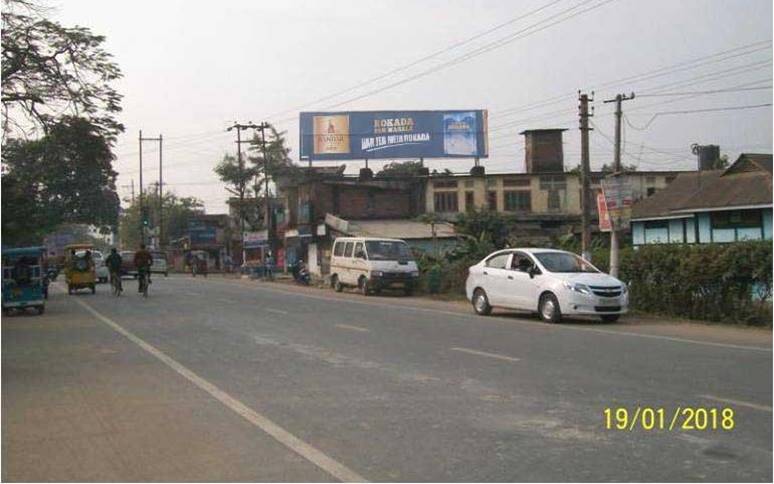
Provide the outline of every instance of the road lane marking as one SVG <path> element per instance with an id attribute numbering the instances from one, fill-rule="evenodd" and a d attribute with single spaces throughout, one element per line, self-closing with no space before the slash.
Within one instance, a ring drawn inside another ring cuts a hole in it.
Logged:
<path id="1" fill-rule="evenodd" d="M 236 304 L 236 301 L 231 299 L 225 298 L 218 298 L 218 301 L 229 304 Z"/>
<path id="2" fill-rule="evenodd" d="M 74 300 L 95 317 L 122 335 L 159 360 L 167 366 L 255 426 L 262 430 L 283 445 L 342 482 L 367 482 L 365 478 L 289 432 L 263 415 L 257 412 L 208 381 L 198 375 L 163 352 L 127 330 L 111 319 L 101 314 L 87 303 L 79 299 Z"/>
<path id="3" fill-rule="evenodd" d="M 369 332 L 369 330 L 365 328 L 350 325 L 344 324 L 336 324 L 335 327 L 342 329 L 357 331 L 362 332 Z"/>
<path id="4" fill-rule="evenodd" d="M 772 412 L 772 407 L 770 406 L 737 400 L 733 399 L 723 398 L 711 395 L 699 395 L 700 398 L 702 398 L 719 402 L 724 403 L 751 408 L 754 409 L 763 411 Z"/>
<path id="5" fill-rule="evenodd" d="M 271 308 L 265 308 L 266 311 L 269 312 L 277 314 L 286 315 L 289 313 L 287 311 Z"/>
<path id="6" fill-rule="evenodd" d="M 184 292 L 185 295 L 194 297 L 198 297 L 202 295 L 201 293 L 194 292 L 190 292 L 186 291 L 188 292 Z"/>
<path id="7" fill-rule="evenodd" d="M 488 357 L 508 361 L 515 362 L 520 361 L 520 359 L 502 355 L 475 350 L 464 348 L 458 347 L 454 347 L 450 350 L 467 353 L 480 356 Z"/>
<path id="8" fill-rule="evenodd" d="M 280 289 L 214 280 L 208 280 L 201 283 L 214 283 L 256 291 L 257 290 L 332 302 L 340 302 L 345 301 L 353 304 L 387 308 L 392 310 L 399 309 L 448 315 L 463 319 L 469 322 L 474 317 L 481 321 L 495 321 L 520 324 L 551 331 L 568 330 L 591 332 L 609 335 L 642 338 L 708 346 L 771 353 L 773 348 L 696 340 L 686 338 L 622 331 L 618 331 L 568 325 L 550 325 L 537 321 L 532 321 L 521 318 L 494 316 L 483 318 L 464 313 L 396 304 L 389 304 L 376 302 L 360 301 L 346 297 L 330 297 Z"/>

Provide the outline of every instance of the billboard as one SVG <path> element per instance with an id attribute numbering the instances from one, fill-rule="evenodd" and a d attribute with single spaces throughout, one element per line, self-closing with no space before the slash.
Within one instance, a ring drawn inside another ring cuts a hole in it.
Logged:
<path id="1" fill-rule="evenodd" d="M 300 155 L 302 159 L 321 160 L 423 158 L 455 158 L 488 157 L 488 122 L 486 110 L 452 110 L 448 111 L 364 111 L 342 112 L 300 112 Z"/>
<path id="2" fill-rule="evenodd" d="M 217 229 L 213 226 L 206 225 L 200 221 L 194 220 L 190 220 L 188 226 L 188 230 L 190 241 L 192 245 L 204 245 L 215 244 L 217 241 Z"/>

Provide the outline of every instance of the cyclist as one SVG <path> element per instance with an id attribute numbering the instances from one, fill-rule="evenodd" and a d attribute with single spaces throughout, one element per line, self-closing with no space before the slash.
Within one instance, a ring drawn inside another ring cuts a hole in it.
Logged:
<path id="1" fill-rule="evenodd" d="M 118 293 L 122 292 L 121 275 L 122 259 L 121 257 L 115 248 L 111 248 L 111 252 L 105 260 L 105 264 L 109 271 L 110 279 L 112 286 L 117 287 Z"/>
<path id="2" fill-rule="evenodd" d="M 147 250 L 145 245 L 141 244 L 139 249 L 134 256 L 134 264 L 137 271 L 140 282 L 138 285 L 138 292 L 142 292 L 143 286 L 142 282 L 144 278 L 146 284 L 151 284 L 150 273 L 150 269 L 153 261 L 151 253 Z"/>

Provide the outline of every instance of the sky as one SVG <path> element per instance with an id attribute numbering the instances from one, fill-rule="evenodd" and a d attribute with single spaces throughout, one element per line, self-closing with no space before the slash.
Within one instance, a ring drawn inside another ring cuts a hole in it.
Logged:
<path id="1" fill-rule="evenodd" d="M 614 104 L 602 102 L 620 93 L 635 93 L 635 98 L 624 103 L 622 163 L 635 164 L 642 170 L 692 169 L 697 165 L 690 144 L 717 144 L 732 161 L 742 152 L 772 152 L 772 2 L 768 0 L 398 0 L 153 1 L 111 2 L 95 0 L 52 1 L 52 16 L 66 26 L 80 25 L 106 37 L 105 49 L 113 54 L 124 75 L 116 86 L 124 97 L 120 121 L 127 127 L 116 146 L 119 195 L 128 200 L 133 180 L 138 192 L 138 135 L 163 138 L 164 184 L 169 191 L 203 200 L 208 213 L 225 213 L 228 193 L 212 170 L 225 153 L 236 153 L 235 134 L 225 129 L 235 122 L 269 122 L 286 131 L 292 159 L 298 160 L 298 112 L 314 110 L 411 110 L 488 109 L 490 157 L 482 162 L 488 173 L 524 172 L 524 151 L 521 130 L 543 128 L 568 128 L 564 135 L 565 165 L 569 170 L 580 162 L 577 90 L 595 94 L 590 145 L 592 170 L 613 159 Z M 144 184 L 158 181 L 158 143 L 143 143 Z M 468 172 L 473 160 L 424 160 L 431 169 Z M 319 163 L 325 166 L 343 164 L 355 174 L 363 161 Z M 368 161 L 374 171 L 390 160 Z"/>

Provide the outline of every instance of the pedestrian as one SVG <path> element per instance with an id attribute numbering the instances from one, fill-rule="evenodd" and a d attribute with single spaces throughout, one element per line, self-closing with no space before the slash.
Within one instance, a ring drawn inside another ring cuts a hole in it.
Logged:
<path id="1" fill-rule="evenodd" d="M 269 280 L 273 280 L 273 269 L 274 261 L 271 252 L 268 252 L 267 256 L 265 260 L 265 268 L 266 276 Z"/>

